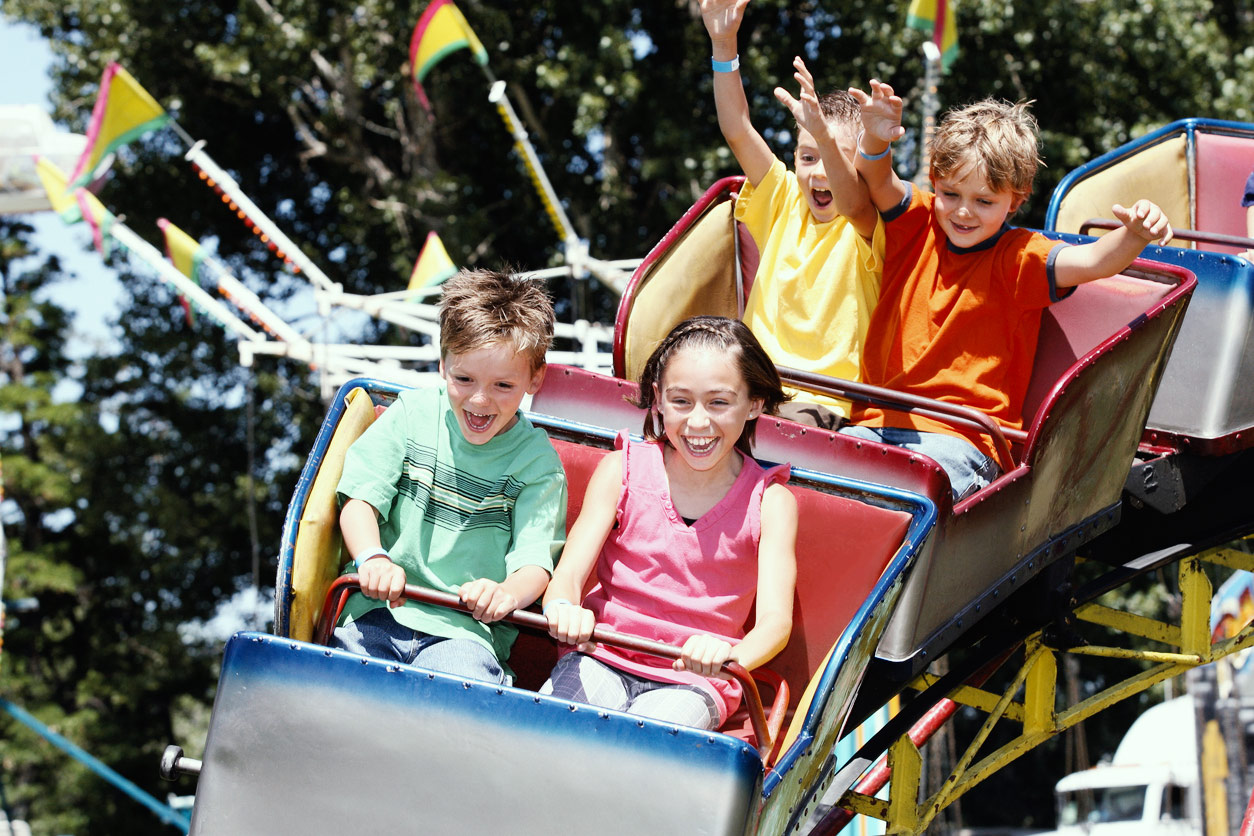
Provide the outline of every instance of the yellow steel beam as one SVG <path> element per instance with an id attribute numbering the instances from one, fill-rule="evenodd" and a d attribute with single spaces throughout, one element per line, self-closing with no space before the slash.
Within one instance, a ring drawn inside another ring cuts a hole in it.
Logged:
<path id="1" fill-rule="evenodd" d="M 1118 610 L 1091 602 L 1076 609 L 1077 618 L 1087 622 L 1107 627 L 1114 630 L 1178 647 L 1180 643 L 1180 628 L 1151 618 Z"/>
<path id="2" fill-rule="evenodd" d="M 920 752 L 908 735 L 903 735 L 891 745 L 888 754 L 888 763 L 893 775 L 889 790 L 887 834 L 915 834 L 918 823 L 918 811 L 917 802 L 922 771 L 922 761 Z"/>
<path id="3" fill-rule="evenodd" d="M 1042 645 L 1040 633 L 1028 640 L 1024 660 L 1015 676 L 1000 695 L 978 688 L 961 686 L 948 696 L 955 701 L 989 714 L 942 787 L 921 805 L 917 804 L 921 764 L 918 748 L 904 736 L 889 750 L 893 779 L 889 802 L 848 791 L 840 804 L 856 813 L 888 820 L 890 834 L 918 834 L 924 832 L 938 813 L 988 777 L 1043 742 L 1115 704 L 1198 665 L 1254 647 L 1254 622 L 1230 638 L 1211 643 L 1210 620 L 1213 587 L 1201 564 L 1207 562 L 1230 568 L 1254 571 L 1254 555 L 1225 548 L 1181 559 L 1178 567 L 1182 604 L 1179 626 L 1089 603 L 1075 611 L 1083 621 L 1179 648 L 1179 653 L 1107 647 L 1083 646 L 1065 651 L 1077 655 L 1125 659 L 1151 663 L 1149 667 L 1065 709 L 1056 711 L 1057 665 L 1054 653 Z M 976 762 L 976 756 L 1001 718 L 1023 723 L 1023 733 Z M 923 673 L 910 685 L 920 691 L 938 681 L 937 675 Z M 1024 691 L 1023 703 L 1013 701 L 1021 687 Z"/>
<path id="4" fill-rule="evenodd" d="M 1201 560 L 1235 570 L 1254 571 L 1254 554 L 1227 548 L 1217 548 L 1198 555 Z"/>
<path id="5" fill-rule="evenodd" d="M 1057 663 L 1053 651 L 1043 646 L 1038 636 L 1029 639 L 1027 644 L 1029 668 L 1025 683 L 1024 701 L 1025 713 L 1023 736 L 1028 737 L 1043 734 L 1049 735 L 1054 731 L 1057 672 Z"/>
<path id="6" fill-rule="evenodd" d="M 1146 661 L 1157 663 L 1168 663 L 1195 666 L 1202 663 L 1202 656 L 1195 654 L 1188 654 L 1172 653 L 1090 645 L 1071 648 L 1066 651 L 1071 654 L 1110 658 L 1117 658 Z"/>
<path id="7" fill-rule="evenodd" d="M 1197 654 L 1206 662 L 1211 661 L 1210 624 L 1210 613 L 1213 589 L 1200 560 L 1194 556 L 1179 560 L 1179 585 L 1182 595 L 1181 628 L 1180 650 L 1186 654 Z"/>
<path id="8" fill-rule="evenodd" d="M 1000 695 L 982 689 L 963 685 L 948 694 L 948 698 L 959 704 L 977 709 L 985 713 L 991 712 L 997 705 Z M 924 672 L 909 684 L 912 689 L 922 691 L 940 679 L 938 675 Z M 1021 703 L 1013 702 L 1005 707 L 1004 716 L 1008 719 L 1020 723 L 1023 719 L 1023 707 Z"/>

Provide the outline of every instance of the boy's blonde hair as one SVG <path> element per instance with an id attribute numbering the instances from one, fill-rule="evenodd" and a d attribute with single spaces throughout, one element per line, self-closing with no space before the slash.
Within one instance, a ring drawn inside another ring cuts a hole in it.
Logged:
<path id="1" fill-rule="evenodd" d="M 502 343 L 512 344 L 517 352 L 528 357 L 533 372 L 542 366 L 553 338 L 555 317 L 551 300 L 543 282 L 538 279 L 517 277 L 511 272 L 481 269 L 471 270 L 463 269 L 445 282 L 440 304 L 441 356 L 456 355 Z"/>
<path id="2" fill-rule="evenodd" d="M 1044 163 L 1039 157 L 1039 125 L 1029 110 L 1030 102 L 1011 103 L 990 98 L 951 111 L 944 116 L 934 135 L 931 148 L 931 176 L 933 180 L 959 174 L 973 163 L 984 174 L 991 188 L 997 191 L 1008 190 L 1022 202 L 1030 195 L 1038 166 Z"/>

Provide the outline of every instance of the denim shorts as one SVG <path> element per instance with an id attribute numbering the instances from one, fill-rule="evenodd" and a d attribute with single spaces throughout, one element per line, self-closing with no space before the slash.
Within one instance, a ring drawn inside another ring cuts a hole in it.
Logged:
<path id="1" fill-rule="evenodd" d="M 937 462 L 949 477 L 953 499 L 955 503 L 987 485 L 1001 473 L 997 463 L 965 439 L 944 433 L 922 432 L 910 428 L 847 426 L 838 431 L 842 434 L 901 447 L 927 456 Z"/>
<path id="2" fill-rule="evenodd" d="M 449 638 L 425 634 L 398 623 L 387 607 L 379 607 L 335 629 L 332 636 L 331 646 L 366 656 L 421 667 L 470 679 L 510 685 L 512 680 L 492 651 L 474 640 Z"/>

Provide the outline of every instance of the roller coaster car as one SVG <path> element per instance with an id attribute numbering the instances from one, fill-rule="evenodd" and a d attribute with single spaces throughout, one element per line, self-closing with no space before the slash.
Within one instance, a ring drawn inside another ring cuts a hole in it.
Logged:
<path id="1" fill-rule="evenodd" d="M 1002 459 L 1003 475 L 983 490 L 953 507 L 947 477 L 931 459 L 899 449 L 781 420 L 759 422 L 757 455 L 817 470 L 899 487 L 929 496 L 939 510 L 936 529 L 912 570 L 867 678 L 898 683 L 911 678 L 1044 567 L 1117 523 L 1121 494 L 1155 392 L 1196 278 L 1186 269 L 1141 259 L 1122 274 L 1087 284 L 1044 312 L 1034 369 L 1024 406 L 1025 432 L 990 428 Z M 747 232 L 733 220 L 734 197 L 742 178 L 728 178 L 715 184 L 647 257 L 629 284 L 618 311 L 614 349 L 616 376 L 633 380 L 653 347 L 680 320 L 700 313 L 738 316 L 757 265 L 756 247 Z M 605 414 L 608 387 L 627 385 L 570 370 L 561 378 L 573 391 L 556 402 L 554 384 L 535 408 L 615 425 L 629 422 L 625 416 Z M 781 370 L 795 385 L 853 399 L 871 400 L 991 424 L 984 415 L 945 404 L 912 399 L 875 387 Z M 1165 248 L 1151 247 L 1146 257 L 1157 258 Z M 602 387 L 581 397 L 580 388 Z"/>
<path id="2" fill-rule="evenodd" d="M 331 407 L 289 507 L 280 558 L 274 635 L 241 632 L 228 641 L 199 777 L 192 834 L 267 834 L 341 831 L 360 821 L 370 826 L 437 833 L 531 833 L 574 832 L 712 834 L 782 833 L 804 818 L 817 794 L 826 754 L 841 733 L 866 665 L 902 588 L 903 577 L 936 518 L 932 503 L 917 494 L 797 469 L 789 486 L 800 502 L 797 591 L 792 639 L 760 677 L 777 695 L 769 715 L 748 724 L 738 715 L 720 732 L 700 731 L 535 694 L 556 658 L 556 645 L 543 631 L 522 631 L 510 659 L 518 687 L 501 687 L 349 654 L 309 641 L 326 635 L 345 582 L 334 491 L 346 448 L 395 396 L 399 388 L 375 381 L 356 381 L 344 387 Z M 595 464 L 612 445 L 613 432 L 536 414 L 531 419 L 549 433 L 567 471 L 572 522 Z M 524 627 L 545 623 L 536 612 L 515 614 Z M 597 640 L 632 640 L 598 631 Z"/>
<path id="3" fill-rule="evenodd" d="M 1167 556 L 1220 544 L 1254 531 L 1254 514 L 1248 501 L 1248 472 L 1254 458 L 1254 361 L 1254 268 L 1242 254 L 1253 248 L 1241 203 L 1244 183 L 1254 168 L 1254 124 L 1201 119 L 1177 121 L 1097 158 L 1069 173 L 1052 194 L 1045 227 L 1064 233 L 1069 240 L 1092 240 L 1085 234 L 1111 228 L 1114 222 L 1106 218 L 1113 203 L 1129 205 L 1140 196 L 1153 200 L 1166 211 L 1176 233 L 1175 246 L 1158 250 L 1153 258 L 1194 271 L 1199 282 L 1149 414 L 1141 450 L 1127 480 L 1131 522 L 1092 546 L 1091 556 L 1120 563 L 1154 551 Z"/>

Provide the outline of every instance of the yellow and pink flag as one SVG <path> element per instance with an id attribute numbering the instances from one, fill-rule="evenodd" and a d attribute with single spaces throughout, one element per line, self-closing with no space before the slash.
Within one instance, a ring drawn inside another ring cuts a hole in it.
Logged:
<path id="1" fill-rule="evenodd" d="M 421 83 L 432 68 L 450 53 L 463 48 L 471 49 L 474 60 L 481 66 L 486 66 L 488 59 L 487 52 L 460 11 L 450 0 L 432 0 L 419 19 L 411 37 L 409 55 L 416 93 L 423 106 L 430 112 L 431 106 Z"/>
<path id="2" fill-rule="evenodd" d="M 167 219 L 159 218 L 157 223 L 164 236 L 166 254 L 171 263 L 184 275 L 199 285 L 203 285 L 200 278 L 201 267 L 205 254 L 203 247 L 192 237 Z M 180 295 L 179 299 L 184 311 L 188 326 L 194 326 L 194 308 L 186 297 Z"/>
<path id="3" fill-rule="evenodd" d="M 105 69 L 87 133 L 87 144 L 69 180 L 74 187 L 85 185 L 92 180 L 102 161 L 115 150 L 148 132 L 162 127 L 170 121 L 169 115 L 125 69 L 115 62 L 111 62 Z"/>
<path id="4" fill-rule="evenodd" d="M 91 229 L 95 246 L 103 255 L 107 255 L 107 248 L 114 217 L 92 193 L 84 188 L 70 189 L 65 173 L 48 158 L 38 157 L 36 161 L 36 172 L 46 192 L 53 210 L 67 223 L 75 223 L 83 219 Z"/>
<path id="5" fill-rule="evenodd" d="M 439 285 L 456 273 L 457 269 L 449 256 L 445 247 L 436 232 L 430 231 L 413 268 L 407 290 L 412 293 Z"/>
<path id="6" fill-rule="evenodd" d="M 954 4 L 955 0 L 911 0 L 907 14 L 907 26 L 930 34 L 932 40 L 940 51 L 942 68 L 948 70 L 958 53 L 956 19 Z"/>

